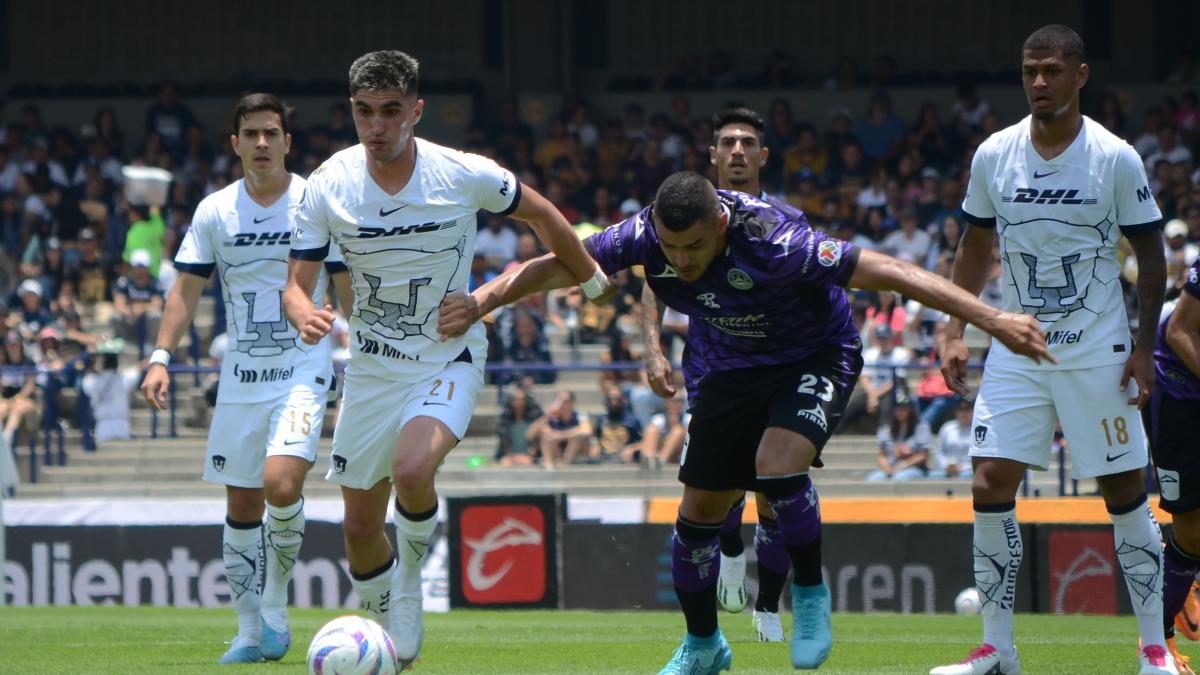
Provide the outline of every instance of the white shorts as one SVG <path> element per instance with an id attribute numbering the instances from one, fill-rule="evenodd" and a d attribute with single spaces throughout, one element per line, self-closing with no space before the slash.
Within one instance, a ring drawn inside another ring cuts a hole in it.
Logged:
<path id="1" fill-rule="evenodd" d="M 328 392 L 297 385 L 288 394 L 277 399 L 253 403 L 219 403 L 215 406 L 208 442 L 203 480 L 237 487 L 262 488 L 265 458 L 269 456 L 295 456 L 311 463 L 316 460 Z"/>
<path id="2" fill-rule="evenodd" d="M 1085 369 L 1046 371 L 987 367 L 975 405 L 970 456 L 1004 458 L 1024 463 L 1037 470 L 1047 470 L 1051 463 L 1051 450 L 1056 416 L 1061 423 L 1071 460 L 1071 476 L 1076 479 L 1094 478 L 1143 468 L 1148 462 L 1147 444 L 1139 409 L 1126 401 L 1136 395 L 1137 385 L 1131 378 L 1127 392 L 1119 389 L 1124 363 Z"/>
<path id="3" fill-rule="evenodd" d="M 347 487 L 365 490 L 392 476 L 392 464 L 401 429 L 414 417 L 425 416 L 440 420 L 460 441 L 466 432 L 483 384 L 483 374 L 480 368 L 470 363 L 452 362 L 435 374 L 413 382 L 400 382 L 358 372 L 352 368 L 346 371 L 340 415 L 334 432 L 330 467 L 326 479 Z"/>

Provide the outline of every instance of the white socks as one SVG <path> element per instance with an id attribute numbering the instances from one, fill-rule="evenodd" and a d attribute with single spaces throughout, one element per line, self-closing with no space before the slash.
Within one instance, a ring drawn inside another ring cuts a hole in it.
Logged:
<path id="1" fill-rule="evenodd" d="M 238 523 L 227 518 L 223 534 L 223 560 L 233 605 L 237 614 L 239 628 L 238 637 L 243 643 L 235 646 L 258 645 L 260 638 L 260 614 L 261 594 L 260 575 L 263 563 L 262 523 Z"/>
<path id="2" fill-rule="evenodd" d="M 1161 532 L 1148 503 L 1147 497 L 1143 495 L 1140 500 L 1130 505 L 1131 509 L 1119 508 L 1120 513 L 1109 512 L 1114 531 L 1114 541 L 1118 562 L 1123 570 L 1134 613 L 1138 621 L 1142 645 L 1165 645 L 1162 599 L 1163 587 L 1163 552 Z"/>
<path id="3" fill-rule="evenodd" d="M 397 561 L 393 558 L 382 567 L 361 576 L 351 572 L 351 584 L 360 600 L 362 608 L 366 610 L 371 618 L 385 628 L 389 626 L 389 612 L 391 603 L 392 581 Z"/>
<path id="4" fill-rule="evenodd" d="M 973 546 L 975 581 L 982 605 L 981 610 L 984 626 L 984 643 L 991 645 L 1006 656 L 1015 653 L 1013 629 L 1013 615 L 1016 596 L 1016 580 L 1023 552 L 1023 545 L 1015 513 L 1015 503 L 996 505 L 975 505 Z"/>
<path id="5" fill-rule="evenodd" d="M 265 526 L 266 560 L 266 572 L 262 595 L 262 616 L 273 629 L 283 632 L 287 627 L 288 587 L 293 575 L 294 568 L 303 539 L 305 526 L 303 507 L 303 497 L 299 501 L 287 507 L 276 507 L 268 503 L 266 507 L 267 515 Z"/>
<path id="6" fill-rule="evenodd" d="M 396 590 L 411 590 L 414 586 L 420 589 L 421 571 L 428 552 L 429 542 L 437 525 L 436 506 L 434 512 L 419 521 L 408 520 L 398 509 L 395 517 L 397 556 L 399 561 L 396 577 Z"/>

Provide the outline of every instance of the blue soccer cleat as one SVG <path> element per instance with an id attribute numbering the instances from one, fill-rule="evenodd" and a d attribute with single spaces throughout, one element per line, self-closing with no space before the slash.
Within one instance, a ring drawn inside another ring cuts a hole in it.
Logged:
<path id="1" fill-rule="evenodd" d="M 232 664 L 255 663 L 262 661 L 262 654 L 260 648 L 257 644 L 248 644 L 243 640 L 235 639 L 229 649 L 218 661 L 219 664 Z"/>
<path id="2" fill-rule="evenodd" d="M 718 628 L 716 633 L 708 638 L 697 638 L 688 633 L 666 666 L 660 671 L 659 675 L 714 675 L 726 670 L 731 670 L 732 653 L 726 640 Z"/>
<path id="3" fill-rule="evenodd" d="M 285 626 L 284 631 L 275 631 L 266 620 L 262 620 L 261 625 L 260 651 L 263 658 L 267 660 L 277 661 L 283 658 L 289 650 L 291 642 L 290 626 Z"/>
<path id="4" fill-rule="evenodd" d="M 826 585 L 822 583 L 815 586 L 807 586 L 791 585 L 793 614 L 793 628 L 790 643 L 791 656 L 794 667 L 798 669 L 816 669 L 828 659 L 832 645 L 831 610 L 831 596 Z"/>

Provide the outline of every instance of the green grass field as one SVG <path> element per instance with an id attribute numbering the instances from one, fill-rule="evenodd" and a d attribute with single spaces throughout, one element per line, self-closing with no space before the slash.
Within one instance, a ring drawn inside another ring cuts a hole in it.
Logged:
<path id="1" fill-rule="evenodd" d="M 319 626 L 337 614 L 326 611 L 293 611 L 294 647 L 282 662 L 220 668 L 215 663 L 235 629 L 233 614 L 227 610 L 106 607 L 88 608 L 7 608 L 0 608 L 0 674 L 113 673 L 304 673 L 306 644 Z M 669 612 L 459 611 L 427 617 L 426 649 L 415 673 L 655 673 L 665 664 L 681 635 L 681 617 Z M 835 647 L 821 673 L 925 673 L 933 665 L 959 660 L 979 640 L 980 619 L 951 616 L 851 615 L 834 615 Z M 1135 627 L 1133 618 L 1018 616 L 1018 638 L 1025 673 L 1089 674 L 1136 672 Z M 723 629 L 733 648 L 735 673 L 791 672 L 786 645 L 755 643 L 749 613 L 722 616 Z M 1183 651 L 1200 653 L 1200 645 L 1184 644 Z"/>

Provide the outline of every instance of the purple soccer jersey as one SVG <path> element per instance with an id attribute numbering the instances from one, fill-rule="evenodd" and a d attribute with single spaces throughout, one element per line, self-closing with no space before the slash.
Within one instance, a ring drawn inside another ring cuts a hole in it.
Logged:
<path id="1" fill-rule="evenodd" d="M 1156 385 L 1162 393 L 1177 399 L 1200 399 L 1200 380 L 1179 357 L 1167 342 L 1166 333 L 1169 316 L 1162 319 L 1158 327 L 1155 351 Z M 1196 260 L 1188 271 L 1184 292 L 1200 301 L 1200 260 Z"/>
<path id="2" fill-rule="evenodd" d="M 747 194 L 722 190 L 717 192 L 722 207 L 731 212 L 725 252 L 716 256 L 701 278 L 691 283 L 681 281 L 659 245 L 651 214 L 653 206 L 589 238 L 593 255 L 607 274 L 638 264 L 645 267 L 646 281 L 662 303 L 690 317 L 689 333 L 682 365 L 690 396 L 705 373 L 792 363 L 832 350 L 857 351 L 860 347 L 844 286 L 853 272 L 859 253 L 856 247 L 813 230 L 801 212 L 792 208 L 783 209 Z"/>

